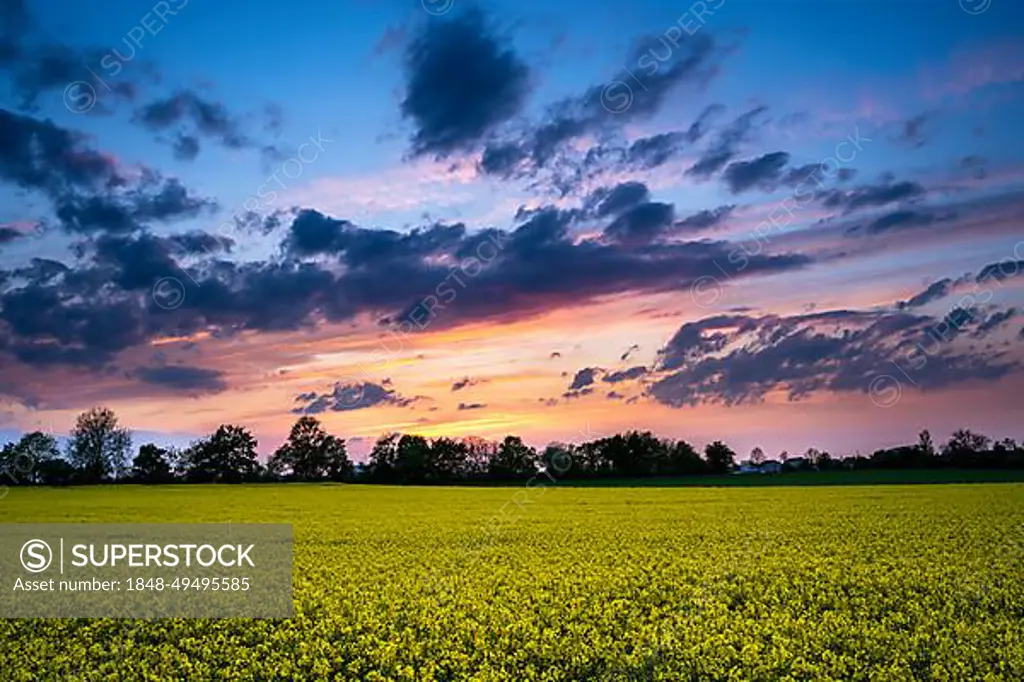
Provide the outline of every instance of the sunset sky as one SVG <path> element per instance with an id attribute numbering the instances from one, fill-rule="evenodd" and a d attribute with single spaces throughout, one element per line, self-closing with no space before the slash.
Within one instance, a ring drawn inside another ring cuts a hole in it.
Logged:
<path id="1" fill-rule="evenodd" d="M 0 442 L 36 428 L 65 434 L 79 411 L 107 404 L 144 440 L 181 445 L 227 422 L 249 426 L 266 454 L 277 447 L 298 415 L 315 414 L 359 456 L 384 432 L 575 442 L 636 427 L 701 444 L 720 437 L 744 454 L 757 444 L 771 454 L 816 446 L 841 455 L 914 440 L 924 427 L 941 439 L 960 426 L 1024 439 L 1024 138 L 1024 5 L 1016 0 L 593 2 L 354 0 L 119 2 L 104 10 L 71 0 L 0 0 Z"/>

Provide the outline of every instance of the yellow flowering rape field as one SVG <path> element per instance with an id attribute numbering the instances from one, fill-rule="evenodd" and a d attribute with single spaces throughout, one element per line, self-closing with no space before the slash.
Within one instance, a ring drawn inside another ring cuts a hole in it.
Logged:
<path id="1" fill-rule="evenodd" d="M 1024 484 L 1004 484 L 735 488 L 412 488 L 330 485 L 183 486 L 13 490 L 0 504 L 0 522 L 259 522 L 295 524 L 294 618 L 286 620 L 0 620 L 0 680 L 228 679 L 475 680 L 1024 680 Z"/>

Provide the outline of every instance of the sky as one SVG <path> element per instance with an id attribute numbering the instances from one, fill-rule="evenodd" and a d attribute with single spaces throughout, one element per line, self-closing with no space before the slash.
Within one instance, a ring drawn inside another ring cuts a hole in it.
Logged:
<path id="1" fill-rule="evenodd" d="M 144 441 L 181 446 L 225 423 L 245 425 L 271 453 L 300 415 L 315 415 L 359 457 L 385 432 L 577 442 L 636 428 L 701 444 L 723 438 L 739 452 L 826 449 L 841 456 L 912 441 L 924 427 L 940 438 L 963 426 L 999 437 L 1024 438 L 1024 211 L 1024 6 L 1011 0 L 587 2 L 425 0 L 302 0 L 279 3 L 126 0 L 107 10 L 67 0 L 0 0 L 0 441 L 36 429 L 66 434 L 79 411 L 107 405 Z"/>

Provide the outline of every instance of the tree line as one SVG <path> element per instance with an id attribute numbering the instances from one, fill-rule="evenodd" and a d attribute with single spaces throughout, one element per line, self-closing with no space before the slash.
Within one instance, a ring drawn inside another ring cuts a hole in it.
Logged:
<path id="1" fill-rule="evenodd" d="M 785 452 L 770 460 L 760 448 L 754 448 L 743 463 L 727 444 L 716 440 L 700 451 L 684 440 L 660 439 L 650 432 L 633 431 L 577 444 L 552 443 L 539 451 L 511 434 L 498 442 L 473 437 L 461 439 L 390 433 L 378 438 L 365 464 L 354 465 L 348 455 L 344 439 L 329 434 L 315 417 L 303 416 L 293 426 L 286 441 L 264 463 L 258 458 L 256 437 L 241 425 L 220 425 L 215 432 L 183 449 L 163 448 L 147 442 L 133 454 L 131 434 L 108 408 L 97 407 L 79 415 L 63 450 L 54 436 L 41 432 L 29 433 L 0 450 L 0 485 L 60 485 L 110 483 L 219 483 L 313 481 L 418 484 L 521 481 L 540 472 L 562 479 L 676 477 L 724 474 L 736 471 L 822 471 L 844 469 L 954 468 L 991 469 L 1024 468 L 1024 448 L 1011 439 L 997 441 L 966 429 L 957 430 L 944 445 L 937 447 L 928 431 L 922 431 L 916 444 L 874 451 L 871 455 L 838 457 L 812 447 L 796 458 Z"/>

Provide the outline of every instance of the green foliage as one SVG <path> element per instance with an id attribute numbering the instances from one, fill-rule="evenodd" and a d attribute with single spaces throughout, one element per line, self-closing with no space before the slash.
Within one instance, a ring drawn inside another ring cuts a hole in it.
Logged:
<path id="1" fill-rule="evenodd" d="M 745 488 L 567 488 L 551 482 L 545 488 L 464 488 L 315 485 L 96 487 L 80 490 L 24 489 L 0 502 L 0 522 L 110 521 L 202 523 L 225 520 L 295 524 L 294 618 L 287 620 L 0 620 L 0 676 L 7 682 L 86 679 L 212 679 L 532 682 L 858 680 L 1024 680 L 1024 487 L 1019 484 Z M 485 522 L 500 513 L 501 533 L 488 535 Z"/>

